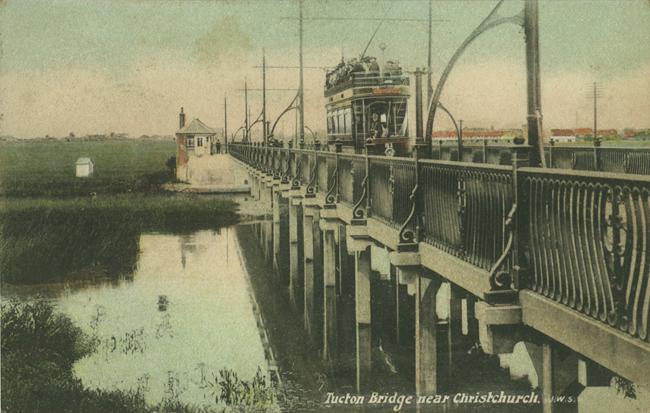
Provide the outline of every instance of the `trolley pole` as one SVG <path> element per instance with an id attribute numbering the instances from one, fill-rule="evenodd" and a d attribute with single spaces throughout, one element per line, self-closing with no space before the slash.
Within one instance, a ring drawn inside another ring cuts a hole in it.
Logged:
<path id="1" fill-rule="evenodd" d="M 463 140 L 462 142 L 463 137 L 462 132 L 463 134 L 463 121 L 461 118 L 459 121 L 459 128 L 457 136 L 457 143 L 458 157 L 458 161 L 462 162 L 463 160 Z"/>
<path id="2" fill-rule="evenodd" d="M 268 143 L 267 140 L 266 117 L 266 70 L 265 55 L 265 51 L 263 48 L 262 76 L 263 77 L 262 82 L 262 115 L 263 137 L 263 143 L 266 147 Z"/>
<path id="3" fill-rule="evenodd" d="M 597 89 L 597 84 L 595 81 L 593 84 L 593 98 L 594 127 L 593 134 L 594 142 L 596 142 L 598 138 L 597 129 L 597 94 L 598 96 Z"/>
<path id="4" fill-rule="evenodd" d="M 247 96 L 248 92 L 247 85 L 247 81 L 245 80 L 244 90 L 245 94 L 245 100 L 244 98 L 245 108 L 245 120 L 244 141 L 248 142 L 249 138 L 248 133 L 249 135 L 249 127 L 248 106 L 248 98 Z"/>
<path id="5" fill-rule="evenodd" d="M 432 79 L 432 4 L 433 0 L 429 0 L 428 30 L 428 48 L 427 71 L 427 106 L 430 102 L 433 94 Z"/>
<path id="6" fill-rule="evenodd" d="M 422 72 L 418 67 L 415 72 L 415 108 L 416 110 L 415 114 L 416 130 L 416 143 L 418 139 L 423 139 L 423 125 L 422 121 L 423 113 L 422 90 Z"/>
<path id="7" fill-rule="evenodd" d="M 224 150 L 227 154 L 228 150 L 228 140 L 227 121 L 227 97 L 228 96 L 224 95 Z"/>
<path id="8" fill-rule="evenodd" d="M 525 28 L 526 50 L 527 82 L 527 103 L 528 113 L 527 117 L 528 133 L 528 143 L 531 147 L 529 158 L 530 166 L 539 167 L 545 167 L 542 137 L 542 118 L 540 84 L 539 49 L 538 1 L 539 0 L 526 0 L 525 7 Z"/>
<path id="9" fill-rule="evenodd" d="M 295 147 L 299 147 L 298 143 L 301 142 L 304 142 L 304 86 L 303 71 L 304 67 L 303 62 L 303 0 L 300 0 L 299 5 L 299 52 L 299 123 L 299 132 L 298 130 L 299 137 L 299 142 L 297 141 Z"/>

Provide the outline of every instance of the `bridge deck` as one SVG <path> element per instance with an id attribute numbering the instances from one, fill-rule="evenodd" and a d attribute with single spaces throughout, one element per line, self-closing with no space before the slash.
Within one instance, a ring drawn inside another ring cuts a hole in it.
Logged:
<path id="1" fill-rule="evenodd" d="M 257 173 L 273 175 L 302 191 L 317 193 L 316 204 L 333 208 L 338 220 L 350 224 L 353 217 L 364 218 L 369 237 L 392 250 L 415 246 L 421 256 L 421 265 L 483 300 L 496 293 L 505 293 L 521 311 L 523 324 L 540 332 L 624 377 L 650 388 L 650 339 L 648 331 L 650 315 L 650 177 L 596 172 L 542 169 L 400 158 L 385 158 L 312 151 L 233 145 L 231 153 Z"/>

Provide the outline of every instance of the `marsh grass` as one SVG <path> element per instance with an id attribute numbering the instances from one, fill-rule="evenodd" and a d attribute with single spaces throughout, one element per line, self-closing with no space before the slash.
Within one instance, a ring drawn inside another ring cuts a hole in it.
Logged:
<path id="1" fill-rule="evenodd" d="M 149 405 L 145 402 L 142 387 L 127 391 L 111 391 L 85 388 L 72 372 L 74 362 L 94 351 L 96 342 L 86 335 L 65 316 L 55 311 L 50 303 L 38 301 L 19 303 L 15 302 L 3 303 L 0 310 L 2 327 L 1 346 L 2 351 L 1 376 L 3 411 L 15 413 L 126 413 L 141 412 L 145 413 L 162 412 L 195 413 L 267 411 L 275 409 L 275 390 L 268 385 L 260 371 L 249 381 L 240 379 L 231 370 L 222 370 L 214 385 L 219 396 L 212 407 L 198 407 L 179 402 L 178 397 L 181 384 L 172 373 L 168 378 L 168 390 L 165 398 L 156 405 Z"/>
<path id="2" fill-rule="evenodd" d="M 114 277 L 131 274 L 137 261 L 139 235 L 143 232 L 187 233 L 203 229 L 217 229 L 237 222 L 236 204 L 231 201 L 191 195 L 161 195 L 126 194 L 117 196 L 104 196 L 57 199 L 47 198 L 0 198 L 0 274 L 2 282 L 17 283 L 33 283 L 57 281 L 63 278 Z"/>
<path id="3" fill-rule="evenodd" d="M 263 412 L 272 410 L 276 402 L 274 389 L 267 384 L 266 378 L 258 367 L 258 369 L 255 376 L 250 380 L 244 380 L 240 379 L 235 371 L 228 369 L 223 369 L 219 371 L 219 376 L 214 378 L 212 390 L 216 402 L 220 402 L 235 409 L 245 411 L 258 411 Z"/>

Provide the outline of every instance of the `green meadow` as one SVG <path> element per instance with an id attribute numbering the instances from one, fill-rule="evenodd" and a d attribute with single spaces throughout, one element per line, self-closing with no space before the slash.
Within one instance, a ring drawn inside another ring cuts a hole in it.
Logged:
<path id="1" fill-rule="evenodd" d="M 116 280 L 132 276 L 138 259 L 140 234 L 145 232 L 186 233 L 206 229 L 215 230 L 238 222 L 237 203 L 221 197 L 163 192 L 160 185 L 174 180 L 173 171 L 167 166 L 170 158 L 176 154 L 174 141 L 117 140 L 68 142 L 35 140 L 17 142 L 0 142 L 0 284 L 5 287 L 29 284 L 47 284 L 68 280 Z M 214 412 L 226 410 L 237 411 L 264 411 L 273 403 L 274 393 L 260 372 L 249 381 L 239 378 L 234 371 L 222 370 L 211 384 L 215 402 L 215 409 L 201 409 L 180 403 L 176 398 L 165 399 L 156 405 L 148 405 L 140 388 L 130 391 L 98 390 L 85 387 L 72 371 L 73 363 L 95 351 L 97 338 L 86 335 L 53 305 L 37 300 L 3 302 L 1 311 L 2 337 L 2 369 L 1 376 L 3 411 L 20 412 L 81 412 L 113 413 L 174 411 L 183 413 Z M 94 161 L 95 175 L 89 178 L 75 178 L 75 162 L 80 157 L 89 157 Z"/>
<path id="2" fill-rule="evenodd" d="M 174 141 L 134 140 L 108 140 L 68 142 L 64 141 L 29 140 L 6 142 L 0 142 L 0 196 L 39 196 L 57 196 L 88 195 L 92 193 L 112 193 L 149 192 L 158 191 L 160 184 L 173 178 L 165 164 L 169 158 L 176 154 Z M 94 163 L 95 173 L 91 178 L 75 178 L 75 161 L 81 157 L 90 157 Z"/>
<path id="3" fill-rule="evenodd" d="M 161 185 L 174 179 L 173 172 L 165 164 L 175 153 L 174 141 L 135 140 L 69 141 L 25 141 L 0 143 L 0 279 L 2 283 L 27 284 L 57 281 L 68 278 L 115 277 L 130 274 L 136 261 L 138 237 L 143 232 L 165 232 L 184 233 L 204 229 L 215 229 L 235 223 L 237 219 L 237 204 L 231 201 L 208 196 L 169 193 L 161 191 Z M 80 157 L 90 157 L 95 163 L 95 175 L 89 178 L 75 178 L 75 162 Z"/>

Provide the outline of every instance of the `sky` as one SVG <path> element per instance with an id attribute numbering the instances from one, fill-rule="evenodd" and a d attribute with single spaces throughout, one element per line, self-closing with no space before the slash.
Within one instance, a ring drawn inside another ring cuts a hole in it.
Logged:
<path id="1" fill-rule="evenodd" d="M 228 101 L 228 126 L 231 131 L 241 126 L 244 116 L 244 80 L 251 89 L 261 88 L 261 62 L 264 49 L 268 65 L 298 65 L 298 0 L 188 0 L 0 0 L 0 28 L 2 52 L 0 59 L 0 134 L 21 137 L 80 135 L 94 133 L 173 134 L 177 128 L 179 107 L 183 106 L 189 119 L 197 117 L 212 127 L 223 127 L 225 97 Z M 594 109 L 588 95 L 594 81 L 600 85 L 599 128 L 650 127 L 650 0 L 540 0 L 540 53 L 544 125 L 547 129 L 591 126 Z M 480 36 L 457 63 L 442 93 L 443 104 L 468 127 L 520 127 L 526 120 L 525 52 L 523 28 L 505 24 Z M 304 0 L 304 17 L 403 18 L 409 21 L 383 23 L 368 50 L 368 55 L 381 56 L 379 45 L 385 43 L 385 58 L 398 60 L 408 70 L 426 66 L 428 0 Z M 311 67 L 333 66 L 343 57 L 359 56 L 379 23 L 375 20 L 306 20 L 304 30 L 304 62 Z M 496 0 L 433 1 L 432 75 L 434 86 L 453 52 L 496 4 Z M 305 70 L 305 123 L 315 131 L 325 130 L 323 87 L 325 71 L 317 68 Z M 298 86 L 298 72 L 294 69 L 268 69 L 268 88 L 292 89 Z M 292 99 L 294 91 L 268 91 L 268 115 L 273 120 Z M 523 7 L 523 0 L 507 0 L 499 12 L 504 16 L 518 14 Z M 261 92 L 253 89 L 249 94 L 251 116 L 256 117 L 261 107 Z M 290 116 L 278 125 L 280 133 L 293 134 L 295 120 Z M 449 121 L 440 117 L 435 129 L 450 129 Z"/>

